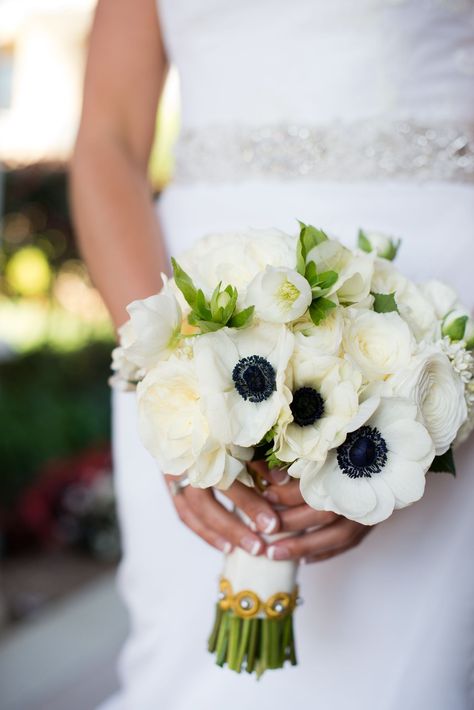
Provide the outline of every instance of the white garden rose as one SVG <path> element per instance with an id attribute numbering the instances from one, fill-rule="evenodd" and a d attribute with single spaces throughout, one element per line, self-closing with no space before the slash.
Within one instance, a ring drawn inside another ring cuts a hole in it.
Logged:
<path id="1" fill-rule="evenodd" d="M 402 275 L 389 261 L 382 259 L 375 259 L 374 270 L 371 286 L 371 292 L 381 294 L 395 294 L 395 299 L 399 313 L 408 324 L 417 340 L 432 340 L 436 337 L 439 325 L 434 309 L 429 300 L 417 285 Z"/>
<path id="2" fill-rule="evenodd" d="M 186 472 L 192 485 L 203 488 L 211 486 L 228 487 L 245 469 L 245 463 L 252 455 L 252 450 L 235 448 L 231 451 L 220 442 L 211 434 L 207 420 L 202 410 L 200 394 L 193 361 L 172 356 L 169 360 L 159 362 L 137 386 L 139 431 L 143 444 L 157 461 L 162 471 L 169 474 L 181 475 Z"/>
<path id="3" fill-rule="evenodd" d="M 194 340 L 194 356 L 206 413 L 213 435 L 223 443 L 247 447 L 256 445 L 276 422 L 288 399 L 285 384 L 285 372 L 293 347 L 293 334 L 284 326 L 262 323 L 242 330 L 226 328 L 200 336 Z"/>
<path id="4" fill-rule="evenodd" d="M 358 302 L 369 296 L 373 267 L 374 256 L 361 252 L 354 252 L 348 249 L 335 239 L 321 242 L 308 253 L 306 262 L 314 261 L 319 273 L 327 271 L 335 271 L 338 275 L 338 279 L 329 291 L 329 295 L 336 294 L 341 303 L 349 304 Z"/>
<path id="5" fill-rule="evenodd" d="M 458 300 L 458 295 L 452 288 L 437 280 L 431 280 L 420 285 L 420 289 L 424 296 L 430 303 L 435 313 L 437 319 L 440 321 L 445 317 L 447 313 L 456 307 Z"/>
<path id="6" fill-rule="evenodd" d="M 464 394 L 464 384 L 459 375 L 455 372 L 449 359 L 446 355 L 435 348 L 431 346 L 425 348 L 422 352 L 412 359 L 408 367 L 396 373 L 388 382 L 392 387 L 395 394 L 411 399 L 418 407 L 421 419 L 433 440 L 437 456 L 446 452 L 449 448 L 467 417 L 467 409 Z"/>
<path id="7" fill-rule="evenodd" d="M 310 285 L 306 279 L 292 268 L 267 266 L 264 270 L 258 273 L 250 283 L 246 292 L 245 302 L 247 306 L 255 305 L 255 313 L 258 318 L 271 323 L 287 323 L 301 317 L 307 310 L 312 300 L 312 293 Z"/>
<path id="8" fill-rule="evenodd" d="M 161 293 L 142 300 L 133 301 L 127 308 L 130 317 L 129 321 L 121 331 L 124 354 L 129 361 L 142 368 L 150 368 L 160 360 L 168 357 L 175 347 L 178 341 L 181 328 L 182 312 L 176 297 L 168 290 L 164 289 Z"/>
<path id="9" fill-rule="evenodd" d="M 344 323 L 343 307 L 336 307 L 330 311 L 321 323 L 316 327 L 309 317 L 300 320 L 295 323 L 294 328 L 296 342 L 310 347 L 317 353 L 327 355 L 337 355 L 341 347 Z"/>
<path id="10" fill-rule="evenodd" d="M 356 416 L 344 442 L 335 449 L 331 450 L 324 462 L 298 461 L 290 467 L 289 473 L 294 475 L 293 468 L 300 479 L 300 488 L 305 501 L 315 509 L 335 512 L 363 524 L 371 525 L 376 524 L 389 517 L 395 509 L 408 506 L 422 497 L 425 486 L 425 475 L 434 457 L 433 443 L 426 429 L 417 419 L 417 407 L 409 400 L 395 397 L 389 398 L 382 397 L 377 407 L 366 420 L 364 424 L 360 425 L 360 417 Z"/>
<path id="11" fill-rule="evenodd" d="M 410 330 L 407 324 L 396 312 L 382 313 L 361 310 L 354 308 L 349 308 L 345 310 L 346 326 L 343 336 L 343 344 L 346 355 L 362 373 L 366 381 L 382 380 L 394 373 L 408 366 L 415 344 Z"/>
<path id="12" fill-rule="evenodd" d="M 291 394 L 291 400 L 281 414 L 276 428 L 274 452 L 278 459 L 285 462 L 292 462 L 299 458 L 323 461 L 329 449 L 341 443 L 345 437 L 347 424 L 352 420 L 358 409 L 358 393 L 362 380 L 361 374 L 347 361 L 332 355 L 320 355 L 311 347 L 304 345 L 298 340 L 288 368 L 287 384 Z"/>
<path id="13" fill-rule="evenodd" d="M 182 254 L 179 259 L 180 266 L 191 276 L 197 288 L 201 288 L 209 298 L 218 283 L 222 282 L 223 285 L 232 284 L 242 294 L 253 278 L 267 266 L 294 268 L 296 259 L 296 238 L 276 229 L 248 229 L 244 231 L 233 233 L 213 234 L 198 240 L 192 248 Z"/>

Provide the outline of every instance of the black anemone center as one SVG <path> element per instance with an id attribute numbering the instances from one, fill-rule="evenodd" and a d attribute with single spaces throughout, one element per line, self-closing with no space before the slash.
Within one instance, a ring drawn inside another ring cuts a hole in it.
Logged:
<path id="1" fill-rule="evenodd" d="M 276 380 L 275 371 L 272 365 L 263 357 L 256 355 L 243 358 L 235 365 L 232 374 L 233 381 L 236 389 L 243 399 L 254 403 L 261 402 L 269 398 L 276 387 Z"/>
<path id="2" fill-rule="evenodd" d="M 387 461 L 387 446 L 385 441 L 376 427 L 364 426 L 353 432 L 349 433 L 344 443 L 337 448 L 337 458 L 340 470 L 351 478 L 370 477 L 374 474 L 381 472 Z"/>
<path id="3" fill-rule="evenodd" d="M 290 407 L 293 417 L 295 423 L 302 427 L 314 424 L 318 420 L 324 415 L 324 400 L 318 391 L 311 387 L 306 386 L 296 390 L 293 394 L 293 398 Z"/>

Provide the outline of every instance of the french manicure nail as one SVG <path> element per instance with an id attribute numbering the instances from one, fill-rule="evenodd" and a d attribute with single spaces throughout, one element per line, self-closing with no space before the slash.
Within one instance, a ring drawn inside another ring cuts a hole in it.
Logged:
<path id="1" fill-rule="evenodd" d="M 269 534 L 274 531 L 277 525 L 277 521 L 276 517 L 269 514 L 265 512 L 260 512 L 256 517 L 256 521 L 258 529 L 267 534 Z"/>
<path id="2" fill-rule="evenodd" d="M 267 557 L 271 560 L 280 561 L 290 559 L 290 552 L 287 548 L 280 546 L 270 546 L 267 550 Z"/>
<path id="3" fill-rule="evenodd" d="M 260 552 L 261 548 L 261 542 L 252 537 L 248 536 L 244 536 L 241 540 L 241 547 L 245 550 L 250 554 L 254 556 Z"/>
<path id="4" fill-rule="evenodd" d="M 232 544 L 230 543 L 231 542 L 225 541 L 222 546 L 222 550 L 225 555 L 226 553 L 226 555 L 230 553 L 232 549 Z"/>
<path id="5" fill-rule="evenodd" d="M 257 530 L 257 526 L 256 523 L 252 520 L 251 519 L 248 523 L 248 527 L 254 532 L 258 531 Z"/>
<path id="6" fill-rule="evenodd" d="M 289 481 L 289 476 L 286 470 L 276 469 L 272 469 L 269 473 L 271 479 L 274 484 L 279 485 L 283 485 Z"/>

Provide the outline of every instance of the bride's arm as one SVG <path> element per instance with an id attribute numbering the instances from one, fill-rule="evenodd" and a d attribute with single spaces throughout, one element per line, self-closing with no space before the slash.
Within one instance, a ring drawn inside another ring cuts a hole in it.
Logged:
<path id="1" fill-rule="evenodd" d="M 156 0 L 100 0 L 92 30 L 84 93 L 83 111 L 71 168 L 71 199 L 74 219 L 81 249 L 94 280 L 102 295 L 117 326 L 127 319 L 125 308 L 130 301 L 156 293 L 161 286 L 160 272 L 167 270 L 167 260 L 154 209 L 147 168 L 154 133 L 157 104 L 167 71 L 167 63 L 156 14 Z"/>

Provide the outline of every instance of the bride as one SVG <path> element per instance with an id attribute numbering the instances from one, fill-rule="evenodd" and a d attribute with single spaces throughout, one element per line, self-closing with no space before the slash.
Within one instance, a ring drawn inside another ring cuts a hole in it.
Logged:
<path id="1" fill-rule="evenodd" d="M 336 234 L 352 246 L 359 226 L 403 237 L 399 266 L 413 279 L 439 278 L 454 282 L 464 301 L 473 305 L 472 287 L 474 216 L 474 2 L 470 0 L 238 0 L 159 0 L 100 0 L 91 39 L 82 121 L 72 166 L 73 209 L 83 252 L 117 327 L 126 320 L 125 304 L 157 292 L 171 252 L 177 256 L 204 233 L 273 226 L 294 233 L 297 217 Z M 317 707 L 323 710 L 466 710 L 474 707 L 474 570 L 471 562 L 474 533 L 473 444 L 458 451 L 458 478 L 430 475 L 424 499 L 371 530 L 333 514 L 313 511 L 302 502 L 296 482 L 282 486 L 286 474 L 273 471 L 266 499 L 237 483 L 227 494 L 255 523 L 247 528 L 208 491 L 167 485 L 137 438 L 134 394 L 114 393 L 114 444 L 117 490 L 124 548 L 119 585 L 130 612 L 131 634 L 120 661 L 121 692 L 105 706 L 117 710 L 227 710 Z M 205 648 L 223 552 L 236 546 L 277 559 L 297 558 L 307 563 L 299 573 L 306 603 L 295 613 L 301 665 L 266 675 L 261 682 L 215 667 Z M 171 62 L 179 69 L 182 91 L 182 123 L 175 178 L 155 206 L 146 178 L 158 99 Z M 303 531 L 302 535 L 267 549 L 259 534 L 274 529 Z"/>

